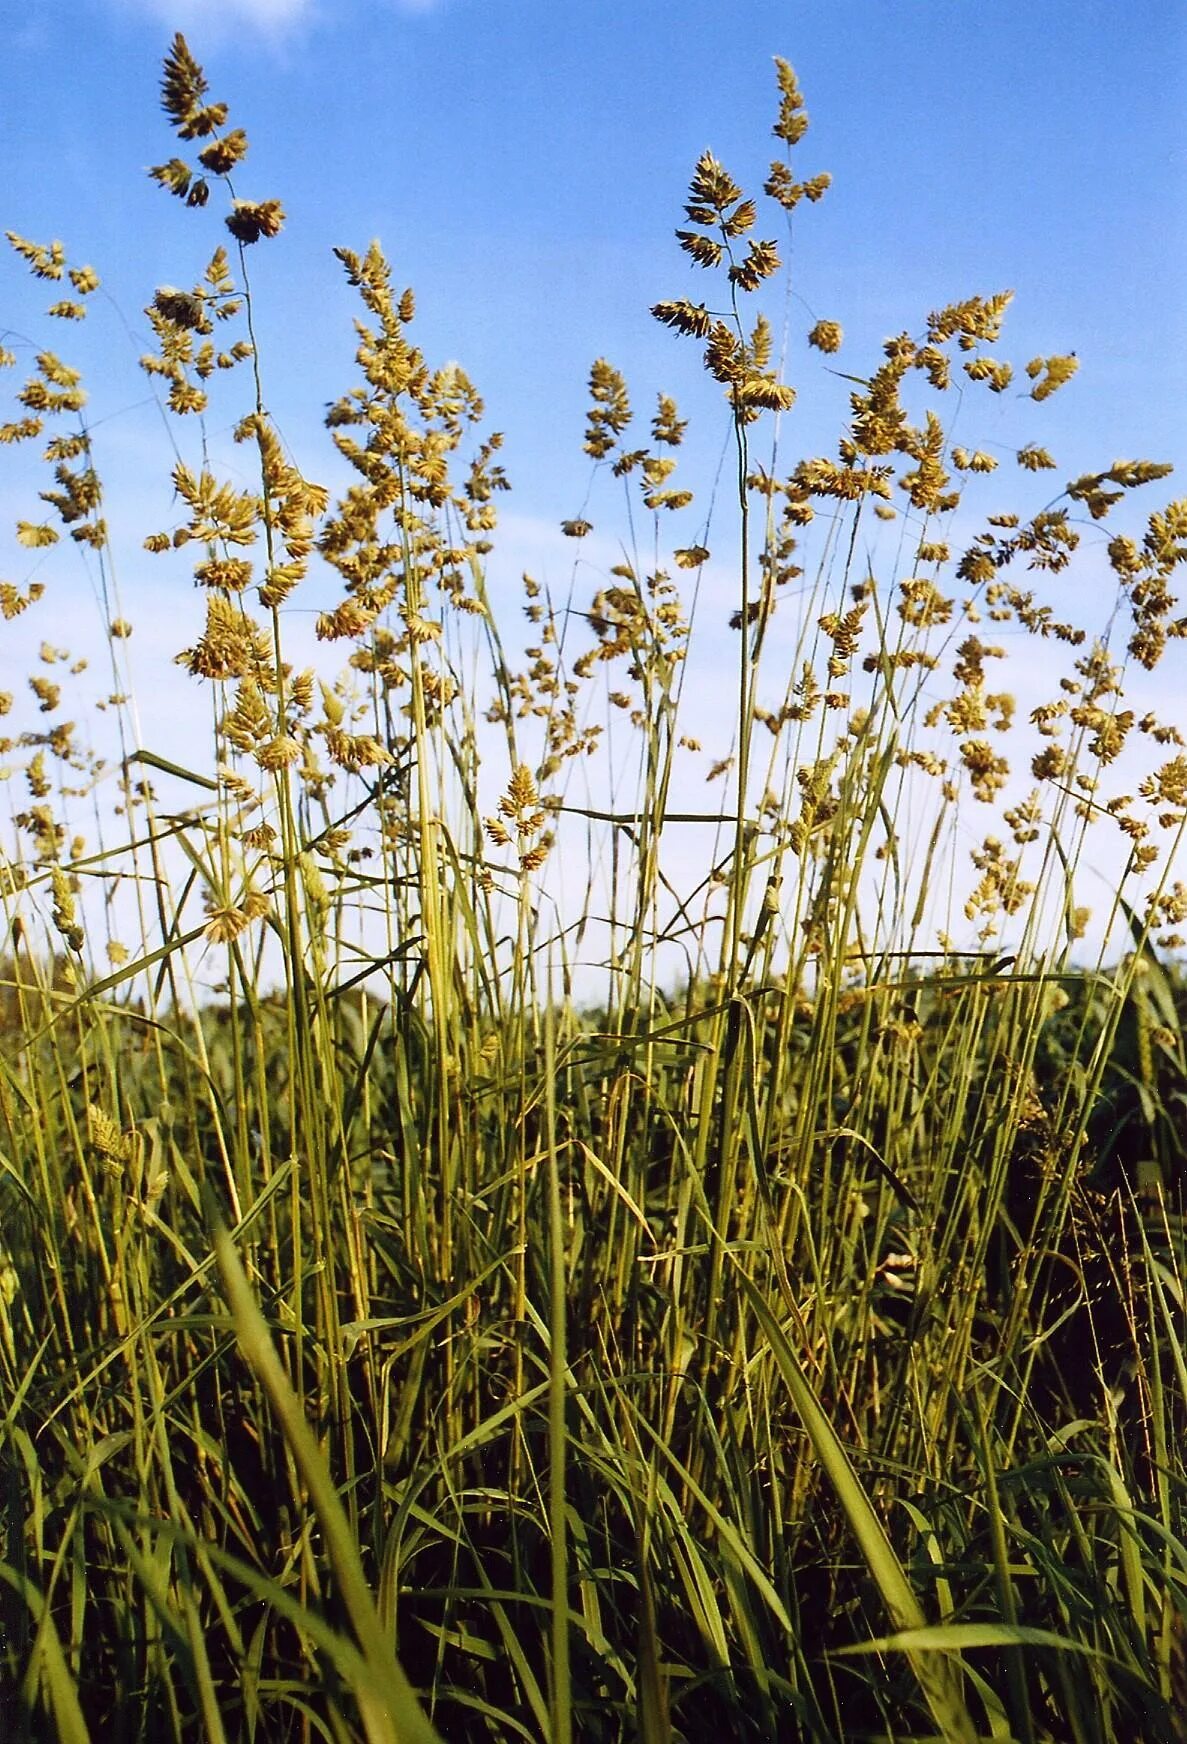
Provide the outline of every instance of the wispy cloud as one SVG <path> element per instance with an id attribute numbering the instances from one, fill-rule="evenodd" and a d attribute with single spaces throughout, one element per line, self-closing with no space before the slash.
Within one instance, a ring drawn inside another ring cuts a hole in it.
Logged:
<path id="1" fill-rule="evenodd" d="M 173 28 L 189 32 L 202 32 L 205 41 L 214 36 L 223 37 L 244 27 L 277 39 L 315 22 L 328 23 L 340 15 L 344 0 L 121 0 L 125 7 L 152 17 Z M 416 18 L 440 10 L 447 0 L 386 0 L 389 9 L 399 15 Z"/>
<path id="2" fill-rule="evenodd" d="M 134 9 L 182 31 L 202 30 L 208 38 L 212 31 L 221 36 L 236 28 L 247 27 L 269 35 L 280 35 L 311 21 L 319 11 L 315 0 L 134 0 Z"/>

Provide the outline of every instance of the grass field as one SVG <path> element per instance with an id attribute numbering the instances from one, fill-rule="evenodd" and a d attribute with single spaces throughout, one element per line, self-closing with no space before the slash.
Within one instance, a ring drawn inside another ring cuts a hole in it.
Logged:
<path id="1" fill-rule="evenodd" d="M 425 360 L 381 251 L 336 251 L 359 300 L 357 379 L 327 413 L 339 493 L 312 482 L 269 420 L 249 269 L 284 226 L 282 204 L 234 197 L 246 143 L 177 37 L 162 88 L 178 154 L 151 172 L 216 243 L 199 284 L 154 293 L 146 369 L 176 425 L 176 522 L 162 531 L 108 527 L 82 380 L 45 340 L 8 335 L 5 443 L 47 445 L 47 492 L 15 533 L 28 570 L 0 592 L 5 618 L 52 610 L 51 567 L 74 540 L 102 582 L 115 687 L 131 628 L 114 602 L 121 549 L 192 557 L 206 622 L 168 681 L 210 692 L 211 754 L 184 770 L 138 743 L 129 698 L 109 708 L 122 755 L 118 813 L 77 834 L 89 773 L 47 657 L 31 675 L 31 725 L 12 715 L 0 1051 L 0 1707 L 13 1739 L 67 1741 L 724 1740 L 1180 1741 L 1187 1739 L 1187 1368 L 1184 1357 L 1184 890 L 1174 864 L 1187 816 L 1187 754 L 1175 725 L 1126 701 L 1186 627 L 1171 590 L 1187 551 L 1187 502 L 1133 504 L 1168 468 L 1129 460 L 1044 489 L 1040 508 L 975 517 L 992 455 L 949 441 L 946 407 L 1009 391 L 1041 404 L 1076 372 L 1073 353 L 1009 365 L 1000 348 L 1009 295 L 972 295 L 855 363 L 835 322 L 813 327 L 811 349 L 849 377 L 836 453 L 787 458 L 792 401 L 762 297 L 781 271 L 775 233 L 826 194 L 828 177 L 797 178 L 807 114 L 791 67 L 777 61 L 776 158 L 754 201 L 708 153 L 695 167 L 678 241 L 704 273 L 705 299 L 658 303 L 674 351 L 720 383 L 732 485 L 709 518 L 680 484 L 684 423 L 666 394 L 643 416 L 609 361 L 592 365 L 586 453 L 624 520 L 623 559 L 576 602 L 524 578 L 530 648 L 493 607 L 486 576 L 505 476 L 462 367 Z M 99 282 L 64 247 L 8 238 L 44 287 L 65 346 Z M 1064 622 L 1043 591 L 1110 515 L 1098 625 Z M 720 759 L 685 680 L 698 638 L 727 638 L 736 681 Z M 330 577 L 337 594 L 316 625 L 340 676 L 286 660 L 287 602 Z M 235 397 L 250 490 L 206 462 L 204 417 Z M 1123 869 L 1109 915 L 1081 909 L 1077 873 L 1106 839 Z M 995 634 L 1040 655 L 1049 693 L 1023 714 Z M 732 628 L 708 618 L 697 588 L 710 560 L 736 575 Z M 899 559 L 867 575 L 868 532 L 900 527 Z M 675 800 L 697 758 L 716 765 L 693 819 Z M 1022 500 L 1056 461 L 1035 445 L 1016 455 Z M 796 660 L 769 659 L 775 610 L 796 623 Z"/>

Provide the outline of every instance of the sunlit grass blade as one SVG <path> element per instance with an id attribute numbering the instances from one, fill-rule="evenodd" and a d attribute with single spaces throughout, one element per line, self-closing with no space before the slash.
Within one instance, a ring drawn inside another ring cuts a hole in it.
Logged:
<path id="1" fill-rule="evenodd" d="M 913 1638 L 930 1630 L 917 1597 L 840 1440 L 819 1403 L 775 1313 L 734 1255 L 733 1274 L 764 1334 L 816 1454 L 840 1502 L 866 1564 L 876 1584 L 898 1635 Z M 907 1646 L 906 1650 L 926 1701 L 944 1737 L 953 1744 L 972 1744 L 978 1734 L 960 1692 L 952 1661 L 942 1659 L 934 1665 Z"/>
<path id="2" fill-rule="evenodd" d="M 213 1237 L 219 1272 L 242 1350 L 263 1383 L 306 1484 L 326 1538 L 327 1552 L 367 1667 L 368 1683 L 357 1691 L 370 1744 L 440 1744 L 439 1736 L 427 1719 L 397 1659 L 391 1639 L 383 1629 L 340 1498 L 317 1442 L 274 1350 L 267 1327 L 252 1294 L 228 1231 L 219 1223 Z"/>

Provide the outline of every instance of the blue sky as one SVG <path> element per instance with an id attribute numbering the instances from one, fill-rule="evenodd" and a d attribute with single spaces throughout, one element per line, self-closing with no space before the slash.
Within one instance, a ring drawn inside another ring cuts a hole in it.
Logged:
<path id="1" fill-rule="evenodd" d="M 718 416 L 717 398 L 687 348 L 653 325 L 648 305 L 696 286 L 671 236 L 693 161 L 707 145 L 755 192 L 768 156 L 774 53 L 796 65 L 814 124 L 800 151 L 804 168 L 832 170 L 833 191 L 797 225 L 795 279 L 804 312 L 840 319 L 849 337 L 844 366 L 861 372 L 881 340 L 944 300 L 1010 285 L 1018 291 L 1004 349 L 1020 354 L 1076 348 L 1083 375 L 1043 425 L 1051 447 L 1076 468 L 1145 449 L 1182 458 L 1187 357 L 1187 11 L 1180 4 L 996 0 L 835 0 L 814 4 L 742 0 L 223 0 L 41 0 L 9 34 L 0 80 L 5 225 L 36 235 L 51 231 L 96 265 L 130 321 L 159 282 L 187 282 L 219 228 L 167 199 L 142 173 L 173 148 L 156 100 L 157 66 L 172 29 L 180 25 L 253 147 L 240 181 L 245 193 L 280 196 L 290 213 L 284 240 L 256 252 L 272 397 L 289 422 L 338 392 L 349 370 L 351 304 L 329 246 L 382 237 L 398 275 L 418 289 L 421 338 L 431 356 L 455 356 L 470 370 L 509 441 L 508 464 L 525 512 L 551 514 L 584 482 L 580 424 L 588 362 L 604 351 L 627 371 L 641 401 L 659 386 Z"/>
<path id="2" fill-rule="evenodd" d="M 391 0 L 38 0 L 10 13 L 0 74 L 0 225 L 44 241 L 61 236 L 73 262 L 92 261 L 105 282 L 85 331 L 56 326 L 58 349 L 85 366 L 95 419 L 106 418 L 108 483 L 134 528 L 123 578 L 140 649 L 167 658 L 198 622 L 192 591 L 159 610 L 163 572 L 137 550 L 142 533 L 171 521 L 168 453 L 136 357 L 147 345 L 142 310 L 158 284 L 192 284 L 223 232 L 217 204 L 194 214 L 149 182 L 144 170 L 179 149 L 157 103 L 160 59 L 179 27 L 252 147 L 236 186 L 245 198 L 279 197 L 289 214 L 283 236 L 251 251 L 267 402 L 309 477 L 342 479 L 319 414 L 352 380 L 354 301 L 330 248 L 382 239 L 398 279 L 418 292 L 416 336 L 431 362 L 460 360 L 484 395 L 514 488 L 496 563 L 508 577 L 573 557 L 548 531 L 582 507 L 591 472 L 581 448 L 589 362 L 604 353 L 626 373 L 640 414 L 666 389 L 693 420 L 692 466 L 709 476 L 725 434 L 725 406 L 690 345 L 657 326 L 647 311 L 658 298 L 707 293 L 673 239 L 695 158 L 708 146 L 757 195 L 773 150 L 774 54 L 795 64 L 812 120 L 796 169 L 834 175 L 827 199 L 796 214 L 787 319 L 788 375 L 802 394 L 781 438 L 788 456 L 834 451 L 849 392 L 803 340 L 818 316 L 841 321 L 847 337 L 837 367 L 867 373 L 886 335 L 920 328 L 929 309 L 970 294 L 1015 289 L 1001 353 L 1016 360 L 1075 348 L 1082 368 L 1072 385 L 1041 409 L 1019 396 L 978 396 L 959 439 L 1008 452 L 1033 439 L 1055 452 L 1064 478 L 1122 457 L 1147 457 L 1187 466 L 1187 9 L 1176 0 L 994 0 Z M 0 327 L 32 332 L 43 291 L 10 255 L 0 256 Z M 13 456 L 0 496 L 6 522 L 46 483 L 31 448 Z M 150 720 L 165 734 L 209 705 L 180 703 L 180 678 L 147 699 Z M 1090 552 L 1074 589 L 1100 586 Z M 783 238 L 781 213 L 762 232 Z M 1163 698 L 1183 688 L 1164 673 Z"/>

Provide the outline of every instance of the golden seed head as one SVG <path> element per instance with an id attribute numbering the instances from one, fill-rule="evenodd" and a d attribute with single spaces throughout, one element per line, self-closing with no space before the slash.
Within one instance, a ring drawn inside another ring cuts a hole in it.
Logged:
<path id="1" fill-rule="evenodd" d="M 834 354 L 840 349 L 843 338 L 843 330 L 839 323 L 829 320 L 819 320 L 808 335 L 809 344 L 827 354 Z"/>
<path id="2" fill-rule="evenodd" d="M 65 252 L 62 243 L 56 240 L 45 246 L 32 242 L 11 231 L 6 231 L 6 236 L 11 246 L 26 262 L 37 278 L 58 282 L 62 277 L 65 266 Z"/>
<path id="3" fill-rule="evenodd" d="M 782 140 L 789 146 L 795 146 L 808 130 L 809 120 L 794 70 L 788 61 L 780 57 L 775 57 L 776 76 L 780 99 L 778 115 L 772 129 L 774 136 Z"/>
<path id="4" fill-rule="evenodd" d="M 204 106 L 202 100 L 208 88 L 202 68 L 193 56 L 183 35 L 177 32 L 163 64 L 161 91 L 162 106 L 182 139 L 190 140 L 208 136 L 225 123 L 227 116 L 227 105 L 219 103 Z"/>
<path id="5" fill-rule="evenodd" d="M 204 935 L 209 942 L 216 944 L 229 944 L 239 937 L 246 929 L 250 923 L 249 917 L 239 905 L 228 904 L 208 908 L 209 918 L 204 930 Z"/>
<path id="6" fill-rule="evenodd" d="M 116 1164 L 127 1160 L 132 1149 L 128 1136 L 122 1133 L 117 1123 L 96 1104 L 90 1103 L 87 1109 L 87 1134 L 89 1142 L 101 1158 Z"/>
<path id="7" fill-rule="evenodd" d="M 1030 394 L 1031 399 L 1040 402 L 1048 398 L 1077 373 L 1080 364 L 1075 354 L 1033 358 L 1026 366 L 1026 372 L 1034 384 Z"/>
<path id="8" fill-rule="evenodd" d="M 60 536 L 53 527 L 47 524 L 33 524 L 23 521 L 18 521 L 16 529 L 17 541 L 27 549 L 36 549 L 52 546 L 58 542 Z"/>
<path id="9" fill-rule="evenodd" d="M 245 158 L 248 148 L 248 139 L 243 129 L 239 128 L 214 141 L 198 153 L 199 160 L 203 167 L 212 174 L 226 176 Z"/>
<path id="10" fill-rule="evenodd" d="M 225 220 L 226 225 L 236 240 L 245 245 L 255 244 L 261 237 L 272 238 L 279 234 L 284 222 L 284 210 L 279 200 L 272 199 L 261 202 L 234 201 L 234 210 Z"/>
<path id="11" fill-rule="evenodd" d="M 288 734 L 275 735 L 255 750 L 254 757 L 259 767 L 269 772 L 274 772 L 288 767 L 297 762 L 301 755 L 301 747 L 296 738 Z"/>

